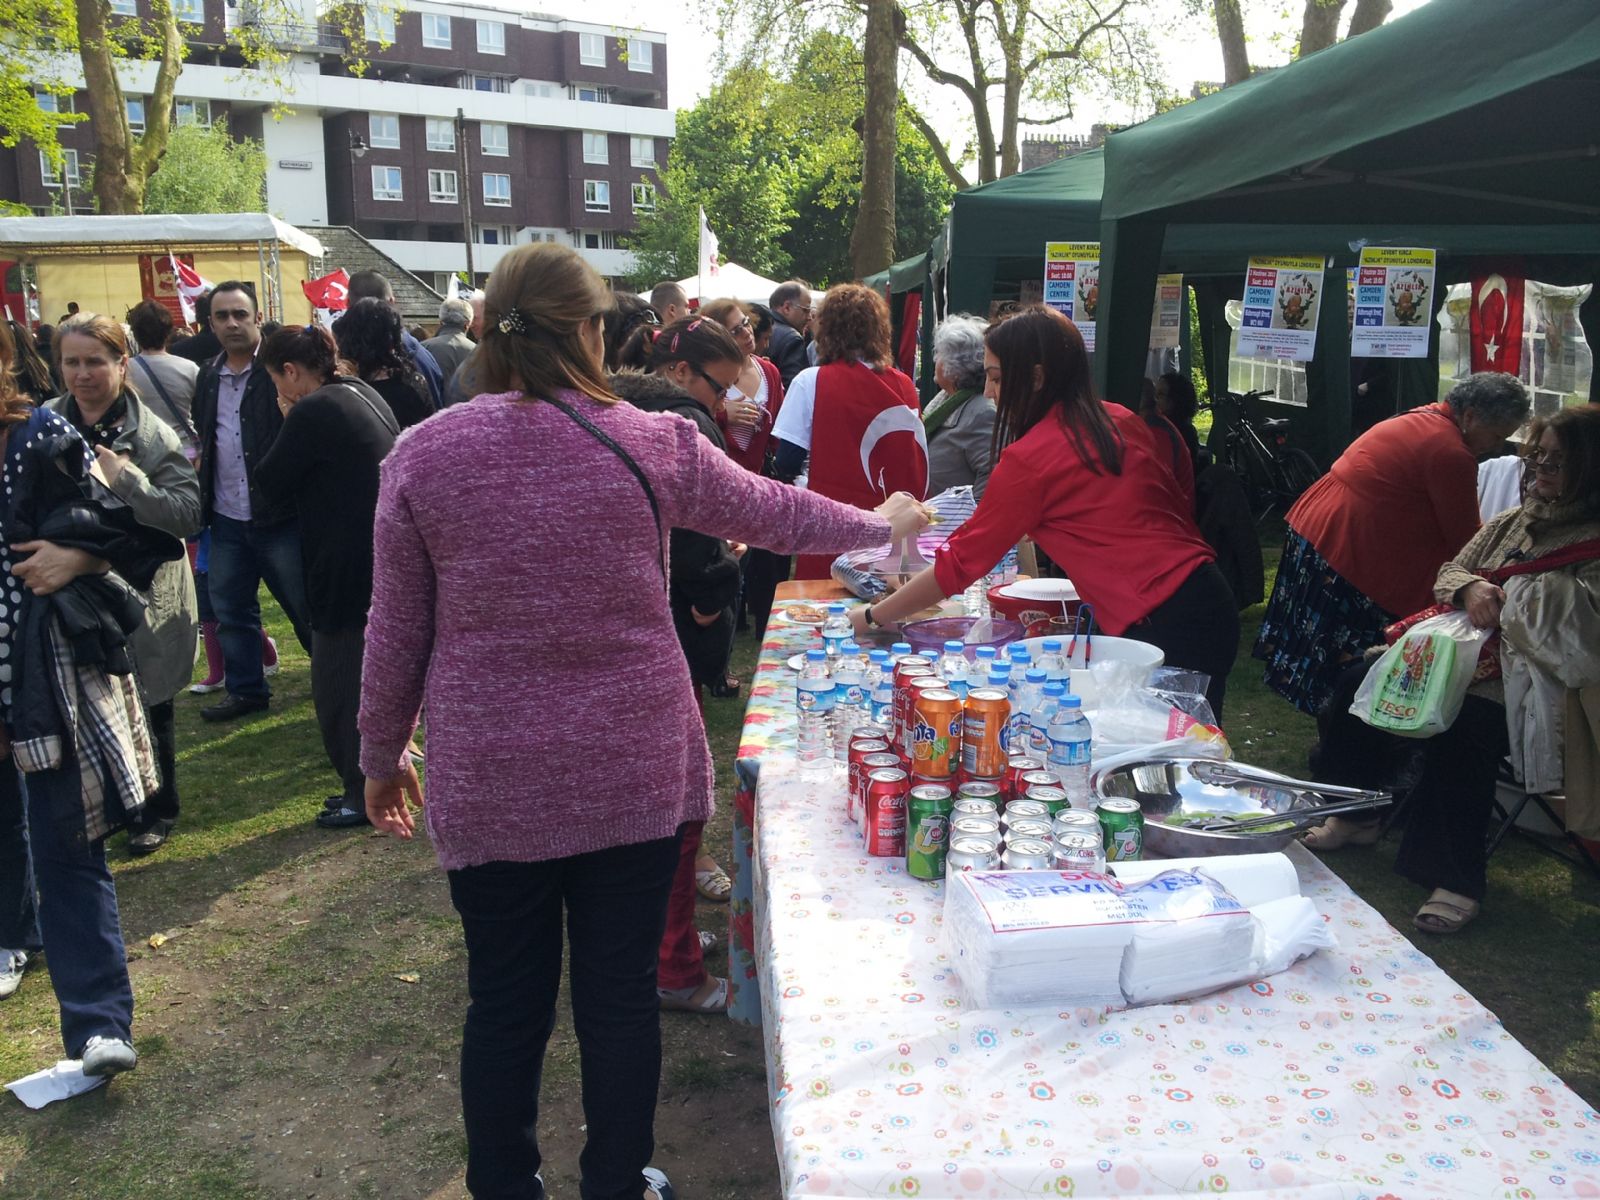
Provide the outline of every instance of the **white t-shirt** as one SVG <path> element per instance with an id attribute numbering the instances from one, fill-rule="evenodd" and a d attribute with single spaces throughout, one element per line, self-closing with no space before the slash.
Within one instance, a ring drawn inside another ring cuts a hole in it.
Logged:
<path id="1" fill-rule="evenodd" d="M 794 444 L 810 452 L 817 381 L 821 368 L 810 367 L 797 374 L 786 391 L 783 404 L 772 431 L 774 437 Z"/>
<path id="2" fill-rule="evenodd" d="M 1514 454 L 1484 460 L 1478 467 L 1478 490 L 1481 520 L 1486 523 L 1495 516 L 1521 504 L 1524 463 L 1522 457 Z"/>
<path id="3" fill-rule="evenodd" d="M 757 372 L 758 386 L 755 394 L 747 397 L 737 385 L 729 389 L 727 394 L 730 399 L 749 400 L 762 410 L 763 414 L 768 414 L 769 389 L 766 372 L 758 367 Z M 754 439 L 755 433 L 759 427 L 759 423 L 754 426 L 743 426 L 730 423 L 728 427 L 728 434 L 740 451 L 747 450 Z"/>

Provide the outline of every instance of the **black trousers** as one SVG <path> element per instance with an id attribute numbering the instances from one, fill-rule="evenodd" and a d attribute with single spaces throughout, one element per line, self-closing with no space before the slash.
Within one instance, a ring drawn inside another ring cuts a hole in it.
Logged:
<path id="1" fill-rule="evenodd" d="M 562 912 L 570 949 L 573 1023 L 580 1050 L 586 1141 L 579 1161 L 582 1200 L 640 1200 L 644 1191 L 642 1173 L 654 1150 L 653 1129 L 661 1059 L 657 966 L 671 885 L 679 860 L 679 836 L 535 863 L 497 862 L 448 872 L 452 900 L 461 918 L 468 954 L 469 1007 L 464 1030 L 461 1063 L 462 1107 L 468 1143 L 467 1189 L 476 1200 L 542 1200 L 543 1190 L 534 1178 L 541 1164 L 536 1131 L 543 1058 L 554 1024 L 562 967 Z"/>
<path id="2" fill-rule="evenodd" d="M 1222 718 L 1227 681 L 1239 648 L 1240 624 L 1231 588 L 1213 561 L 1198 567 L 1169 599 L 1127 630 L 1126 636 L 1155 645 L 1163 651 L 1166 666 L 1205 672 L 1211 678 L 1206 696 L 1219 723 Z"/>
<path id="3" fill-rule="evenodd" d="M 145 711 L 161 781 L 158 790 L 148 795 L 143 815 L 131 828 L 131 832 L 137 833 L 158 819 L 175 820 L 179 817 L 179 798 L 176 776 L 176 744 L 174 703 L 170 699 L 162 703 L 148 706 Z"/>
<path id="4" fill-rule="evenodd" d="M 332 633 L 312 632 L 311 677 L 314 707 L 326 753 L 340 779 L 344 805 L 363 811 L 365 780 L 360 765 L 360 735 L 357 723 L 364 649 L 364 630 L 364 626 Z"/>
<path id="5" fill-rule="evenodd" d="M 791 569 L 791 557 L 752 546 L 743 558 L 743 589 L 741 599 L 742 609 L 738 615 L 740 624 L 747 622 L 754 627 L 758 641 L 763 637 L 769 619 L 777 585 L 788 580 Z"/>

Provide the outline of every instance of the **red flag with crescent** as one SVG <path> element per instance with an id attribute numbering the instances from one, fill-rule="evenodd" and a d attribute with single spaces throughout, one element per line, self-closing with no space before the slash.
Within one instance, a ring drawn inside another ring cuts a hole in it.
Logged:
<path id="1" fill-rule="evenodd" d="M 1518 376 L 1521 367 L 1524 312 L 1524 280 L 1519 267 L 1509 265 L 1505 270 L 1486 270 L 1475 274 L 1471 281 L 1470 329 L 1471 333 L 1471 368 L 1473 372 L 1505 372 Z"/>
<path id="2" fill-rule="evenodd" d="M 341 268 L 329 274 L 314 280 L 304 281 L 302 287 L 305 294 L 315 308 L 332 311 L 342 311 L 348 308 L 348 287 L 349 277 L 345 269 Z"/>

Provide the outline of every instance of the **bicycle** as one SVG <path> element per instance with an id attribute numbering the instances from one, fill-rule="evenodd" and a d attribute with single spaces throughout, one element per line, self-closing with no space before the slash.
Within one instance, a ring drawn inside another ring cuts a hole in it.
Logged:
<path id="1" fill-rule="evenodd" d="M 1287 445 L 1290 422 L 1287 418 L 1268 418 L 1257 421 L 1249 417 L 1247 404 L 1252 400 L 1272 396 L 1274 392 L 1268 389 L 1243 393 L 1223 392 L 1224 402 L 1220 407 L 1214 400 L 1209 406 L 1215 418 L 1221 418 L 1225 431 L 1217 461 L 1234 472 L 1244 485 L 1253 515 L 1259 522 L 1276 509 L 1286 514 L 1295 501 L 1323 474 L 1307 451 Z"/>

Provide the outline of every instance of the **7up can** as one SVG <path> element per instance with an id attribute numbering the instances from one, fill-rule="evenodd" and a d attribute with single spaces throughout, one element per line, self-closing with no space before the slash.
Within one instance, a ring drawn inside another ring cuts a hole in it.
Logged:
<path id="1" fill-rule="evenodd" d="M 1142 857 L 1144 822 L 1141 808 L 1136 801 L 1124 798 L 1108 798 L 1100 801 L 1096 807 L 1103 838 L 1107 862 L 1136 861 Z"/>
<path id="2" fill-rule="evenodd" d="M 948 786 L 936 784 L 919 784 L 911 788 L 907 804 L 906 868 L 909 875 L 920 880 L 937 880 L 944 878 L 953 798 Z"/>

